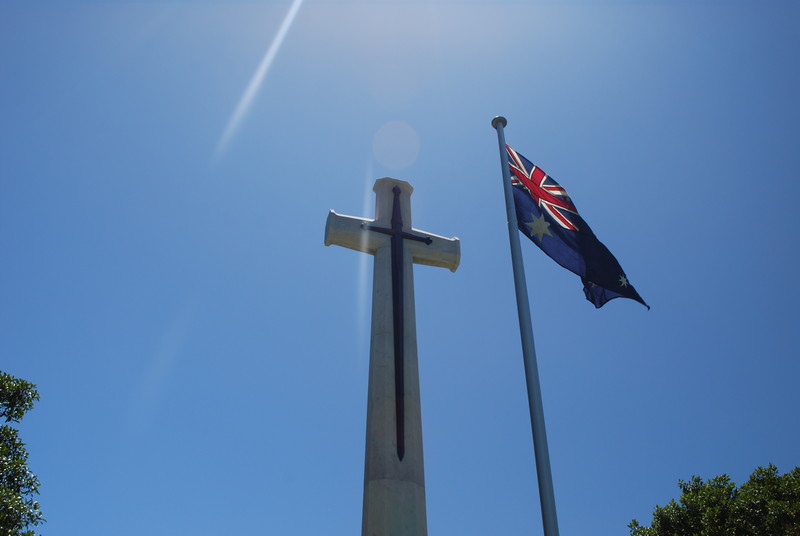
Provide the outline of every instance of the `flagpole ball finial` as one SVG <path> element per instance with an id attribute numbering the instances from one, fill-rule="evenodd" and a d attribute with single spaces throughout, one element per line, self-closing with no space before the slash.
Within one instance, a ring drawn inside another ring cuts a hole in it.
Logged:
<path id="1" fill-rule="evenodd" d="M 507 121 L 505 117 L 501 116 L 496 116 L 492 121 L 491 123 L 492 127 L 496 129 L 498 128 L 498 124 L 504 128 L 507 124 Z"/>

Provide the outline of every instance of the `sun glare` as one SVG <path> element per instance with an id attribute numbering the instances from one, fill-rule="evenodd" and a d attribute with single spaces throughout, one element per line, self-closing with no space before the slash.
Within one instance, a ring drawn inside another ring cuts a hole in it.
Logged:
<path id="1" fill-rule="evenodd" d="M 252 77 L 229 120 L 221 136 L 214 153 L 215 159 L 221 157 L 228 147 L 246 117 L 253 102 L 287 34 L 304 0 L 293 0 L 293 1 L 280 27 Z"/>
<path id="2" fill-rule="evenodd" d="M 358 356 L 368 356 L 368 349 L 365 345 L 369 337 L 371 322 L 370 284 L 371 280 L 370 271 L 370 261 L 375 257 L 360 254 L 357 285 L 357 331 L 356 336 L 359 343 Z M 365 177 L 362 208 L 361 214 L 366 218 L 370 218 L 374 211 L 372 185 L 375 178 L 371 158 L 367 163 Z M 366 239 L 365 232 L 361 238 Z"/>

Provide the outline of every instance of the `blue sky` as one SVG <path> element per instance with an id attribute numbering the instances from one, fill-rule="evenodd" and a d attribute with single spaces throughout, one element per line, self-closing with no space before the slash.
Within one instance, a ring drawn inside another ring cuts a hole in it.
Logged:
<path id="1" fill-rule="evenodd" d="M 561 534 L 625 534 L 631 517 L 649 523 L 652 508 L 677 495 L 677 479 L 728 473 L 739 483 L 757 466 L 773 462 L 784 472 L 799 464 L 798 445 L 797 261 L 798 150 L 799 8 L 794 2 L 456 1 L 305 2 L 4 2 L 0 7 L 0 276 L 0 369 L 38 384 L 42 399 L 21 425 L 33 468 L 42 481 L 43 534 L 356 534 L 360 531 L 366 402 L 371 258 L 322 243 L 328 210 L 365 217 L 373 214 L 372 182 L 386 175 L 410 181 L 415 227 L 461 239 L 462 261 L 457 273 L 420 265 L 415 274 L 429 528 L 430 534 L 541 534 L 541 527 L 495 134 L 489 122 L 498 113 L 508 117 L 507 141 L 563 184 L 597 235 L 613 252 L 652 311 L 630 300 L 616 300 L 597 311 L 583 296 L 580 280 L 523 242 Z"/>

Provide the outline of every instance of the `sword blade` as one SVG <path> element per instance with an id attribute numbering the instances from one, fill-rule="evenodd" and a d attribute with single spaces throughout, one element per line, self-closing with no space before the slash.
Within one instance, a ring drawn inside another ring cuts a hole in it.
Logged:
<path id="1" fill-rule="evenodd" d="M 404 338 L 403 250 L 403 241 L 402 220 L 399 197 L 401 191 L 396 185 L 393 189 L 394 198 L 393 203 L 391 245 L 392 267 L 394 359 L 395 386 L 396 433 L 397 451 L 398 457 L 402 461 L 405 449 L 404 442 Z"/>

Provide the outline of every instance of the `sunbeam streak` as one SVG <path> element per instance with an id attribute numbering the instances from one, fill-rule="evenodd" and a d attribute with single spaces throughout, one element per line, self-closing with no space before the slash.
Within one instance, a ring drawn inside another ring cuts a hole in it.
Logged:
<path id="1" fill-rule="evenodd" d="M 369 269 L 369 259 L 373 257 L 369 255 L 360 255 L 359 263 L 357 287 L 357 327 L 356 340 L 359 341 L 358 346 L 358 356 L 368 356 L 368 348 L 365 343 L 368 338 L 371 325 L 371 305 L 369 301 L 369 284 L 371 280 Z M 362 214 L 369 214 L 370 206 L 370 201 L 372 201 L 372 193 L 371 183 L 374 174 L 371 159 L 367 164 L 365 177 Z M 362 233 L 362 240 L 366 240 L 366 233 Z M 368 358 L 363 362 L 368 364 Z"/>
<path id="2" fill-rule="evenodd" d="M 261 87 L 270 67 L 282 44 L 304 0 L 294 0 L 275 36 L 252 77 L 229 120 L 215 150 L 214 157 L 219 158 L 226 150 L 232 139 L 240 127 L 248 112 L 256 95 Z"/>

